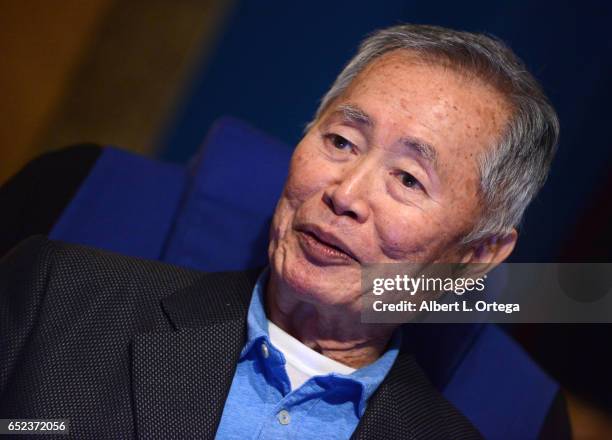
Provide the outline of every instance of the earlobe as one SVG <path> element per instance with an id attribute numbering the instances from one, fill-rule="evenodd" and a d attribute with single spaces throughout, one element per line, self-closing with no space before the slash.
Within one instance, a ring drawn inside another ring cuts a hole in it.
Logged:
<path id="1" fill-rule="evenodd" d="M 496 240 L 496 248 L 495 255 L 492 261 L 496 266 L 506 260 L 512 252 L 514 250 L 518 236 L 518 233 L 515 228 L 512 228 L 511 232 L 503 236 L 498 236 Z"/>
<path id="2" fill-rule="evenodd" d="M 472 270 L 468 269 L 469 272 L 474 273 L 484 274 L 490 271 L 507 259 L 514 249 L 518 236 L 516 229 L 514 227 L 508 234 L 491 236 L 482 240 L 474 244 L 463 257 L 462 262 L 466 267 L 473 266 Z"/>

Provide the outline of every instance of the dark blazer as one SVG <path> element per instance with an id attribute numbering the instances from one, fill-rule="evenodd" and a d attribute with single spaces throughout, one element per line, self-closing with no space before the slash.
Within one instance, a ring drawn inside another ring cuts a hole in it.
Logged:
<path id="1" fill-rule="evenodd" d="M 206 438 L 214 437 L 234 373 L 237 360 L 246 338 L 246 318 L 250 297 L 259 269 L 243 272 L 203 273 L 35 237 L 28 240 L 9 253 L 0 264 L 0 418 L 70 418 L 70 435 L 76 438 Z M 455 408 L 434 389 L 409 353 L 401 351 L 390 372 L 370 401 L 353 437 L 357 439 L 480 439 L 480 434 Z"/>

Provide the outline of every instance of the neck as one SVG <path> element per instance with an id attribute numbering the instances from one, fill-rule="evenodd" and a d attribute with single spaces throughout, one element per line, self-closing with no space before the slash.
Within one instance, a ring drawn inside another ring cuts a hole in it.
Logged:
<path id="1" fill-rule="evenodd" d="M 281 285 L 272 273 L 266 288 L 265 302 L 267 318 L 279 327 L 307 346 L 323 355 L 353 368 L 360 368 L 374 362 L 385 352 L 396 325 L 377 324 L 362 324 L 359 312 L 354 312 L 355 308 L 339 305 L 321 305 L 303 302 L 292 292 Z"/>

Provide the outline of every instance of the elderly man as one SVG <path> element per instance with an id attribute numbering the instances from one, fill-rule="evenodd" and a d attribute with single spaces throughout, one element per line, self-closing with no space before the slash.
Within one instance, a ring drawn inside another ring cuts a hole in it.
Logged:
<path id="1" fill-rule="evenodd" d="M 490 270 L 508 257 L 518 239 L 516 230 L 526 207 L 545 181 L 559 132 L 556 115 L 534 79 L 511 51 L 492 37 L 427 26 L 402 25 L 380 31 L 367 38 L 323 99 L 315 117 L 293 155 L 287 182 L 274 214 L 270 235 L 269 266 L 257 271 L 205 274 L 41 239 L 30 239 L 2 261 L 0 295 L 2 341 L 0 418 L 69 418 L 71 433 L 78 438 L 304 438 L 480 438 L 478 430 L 431 385 L 402 343 L 399 327 L 361 323 L 361 271 L 370 263 L 416 262 L 422 264 L 441 262 L 482 263 Z"/>

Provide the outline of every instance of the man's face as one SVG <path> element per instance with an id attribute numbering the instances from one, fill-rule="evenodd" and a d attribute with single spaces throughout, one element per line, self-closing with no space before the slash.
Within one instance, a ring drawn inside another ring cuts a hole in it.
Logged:
<path id="1" fill-rule="evenodd" d="M 362 266 L 369 263 L 417 262 L 426 264 L 438 261 L 460 262 L 465 251 L 459 242 L 473 227 L 480 215 L 478 156 L 497 142 L 507 121 L 509 110 L 502 96 L 491 87 L 443 66 L 420 62 L 406 52 L 394 51 L 371 63 L 353 82 L 347 91 L 333 102 L 296 147 L 284 191 L 274 214 L 269 251 L 271 267 L 282 284 L 293 291 L 305 302 L 358 307 Z"/>

